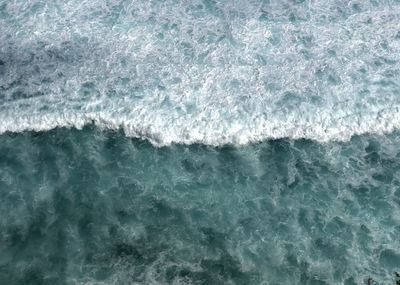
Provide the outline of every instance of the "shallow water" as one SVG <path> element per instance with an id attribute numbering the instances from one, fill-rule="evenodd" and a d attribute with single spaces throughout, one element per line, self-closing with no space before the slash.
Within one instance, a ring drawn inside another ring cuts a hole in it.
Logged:
<path id="1" fill-rule="evenodd" d="M 279 140 L 238 147 L 230 146 L 215 148 L 199 145 L 156 148 L 145 141 L 127 138 L 120 132 L 104 132 L 92 127 L 86 127 L 82 131 L 63 129 L 37 133 L 7 134 L 0 136 L 0 276 L 5 284 L 360 284 L 370 275 L 376 280 L 390 282 L 393 272 L 400 265 L 400 190 L 398 133 L 383 137 L 373 135 L 354 137 L 350 142 L 320 144 L 305 140 Z"/>

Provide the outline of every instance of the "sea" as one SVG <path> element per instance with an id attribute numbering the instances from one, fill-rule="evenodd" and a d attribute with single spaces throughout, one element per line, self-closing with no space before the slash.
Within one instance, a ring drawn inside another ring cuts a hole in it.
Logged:
<path id="1" fill-rule="evenodd" d="M 395 272 L 400 270 L 400 0 L 36 0 L 0 0 L 0 284 L 98 285 L 129 284 L 203 284 L 324 285 L 395 284 Z"/>

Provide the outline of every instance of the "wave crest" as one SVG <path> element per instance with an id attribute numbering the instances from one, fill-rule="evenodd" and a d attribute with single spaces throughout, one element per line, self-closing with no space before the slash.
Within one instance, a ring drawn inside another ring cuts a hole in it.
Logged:
<path id="1" fill-rule="evenodd" d="M 300 122 L 296 117 L 289 117 L 284 123 L 280 120 L 255 117 L 250 118 L 246 117 L 246 122 L 241 121 L 205 120 L 206 116 L 201 119 L 188 121 L 183 118 L 168 122 L 168 117 L 164 118 L 146 114 L 141 117 L 118 117 L 108 114 L 93 113 L 79 114 L 52 114 L 32 116 L 25 116 L 17 118 L 0 115 L 1 122 L 0 134 L 8 131 L 19 132 L 28 130 L 45 131 L 59 127 L 74 127 L 80 129 L 86 125 L 92 123 L 103 129 L 122 129 L 127 136 L 146 139 L 156 146 L 165 146 L 173 143 L 186 144 L 198 143 L 216 146 L 228 144 L 245 144 L 270 139 L 289 138 L 296 139 L 305 138 L 323 142 L 332 140 L 343 141 L 349 140 L 354 135 L 368 133 L 376 133 L 383 134 L 400 128 L 400 116 L 399 108 L 387 109 L 365 115 L 352 115 L 335 119 L 329 118 L 315 122 L 304 120 Z"/>

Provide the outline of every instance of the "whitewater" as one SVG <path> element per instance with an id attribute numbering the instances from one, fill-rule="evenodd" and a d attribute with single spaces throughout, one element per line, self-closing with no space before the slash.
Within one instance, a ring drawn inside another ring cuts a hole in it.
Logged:
<path id="1" fill-rule="evenodd" d="M 58 127 L 81 127 L 90 123 L 109 129 L 123 129 L 127 136 L 144 138 L 159 146 L 175 143 L 202 143 L 211 145 L 240 144 L 278 138 L 307 138 L 322 142 L 333 140 L 345 141 L 358 134 L 390 132 L 400 127 L 400 86 L 400 7 L 397 1 L 372 1 L 364 3 L 353 1 L 103 1 L 99 4 L 94 1 L 2 1 L 0 14 L 0 133 L 29 130 L 42 131 Z"/>
<path id="2" fill-rule="evenodd" d="M 0 0 L 0 285 L 102 285 L 139 284 L 340 285 L 379 284 L 395 284 L 395 273 L 400 271 L 400 0 L 395 0 L 104 0 Z"/>

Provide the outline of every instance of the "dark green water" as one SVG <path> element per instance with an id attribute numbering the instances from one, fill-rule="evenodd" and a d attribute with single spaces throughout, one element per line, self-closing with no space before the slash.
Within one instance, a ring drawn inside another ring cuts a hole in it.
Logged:
<path id="1" fill-rule="evenodd" d="M 28 132 L 17 134 L 7 133 L 0 136 L 0 284 L 347 284 L 361 284 L 368 275 L 390 284 L 393 272 L 400 265 L 400 166 L 399 135 L 354 137 L 350 142 L 321 144 L 306 140 L 279 140 L 239 147 L 230 146 L 215 148 L 198 145 L 156 148 L 145 141 L 127 138 L 121 132 L 101 131 L 90 125 L 82 130 L 58 129 L 42 133 Z"/>

